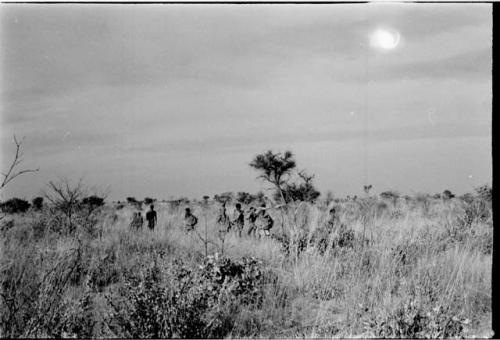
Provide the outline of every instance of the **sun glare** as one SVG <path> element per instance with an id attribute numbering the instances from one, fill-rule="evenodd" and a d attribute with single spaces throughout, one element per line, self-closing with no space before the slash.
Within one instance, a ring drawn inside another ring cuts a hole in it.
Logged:
<path id="1" fill-rule="evenodd" d="M 370 37 L 370 46 L 381 49 L 388 50 L 396 48 L 399 43 L 400 37 L 400 33 L 394 30 L 382 29 L 378 29 L 372 33 Z"/>

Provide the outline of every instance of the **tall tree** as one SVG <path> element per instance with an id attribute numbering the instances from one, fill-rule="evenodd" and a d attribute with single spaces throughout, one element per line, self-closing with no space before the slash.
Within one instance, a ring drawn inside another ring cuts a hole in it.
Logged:
<path id="1" fill-rule="evenodd" d="M 291 151 L 287 151 L 283 154 L 279 153 L 274 153 L 270 150 L 265 153 L 256 155 L 252 162 L 248 165 L 256 170 L 261 172 L 261 175 L 257 177 L 268 182 L 275 186 L 283 202 L 287 202 L 283 194 L 283 190 L 292 171 L 297 166 L 293 155 Z"/>

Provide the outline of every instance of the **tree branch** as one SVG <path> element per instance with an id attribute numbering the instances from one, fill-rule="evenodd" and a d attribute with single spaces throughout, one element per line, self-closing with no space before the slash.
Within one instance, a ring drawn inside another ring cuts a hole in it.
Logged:
<path id="1" fill-rule="evenodd" d="M 15 168 L 21 163 L 22 159 L 22 155 L 20 151 L 23 139 L 19 142 L 14 133 L 13 138 L 16 148 L 16 149 L 13 161 L 11 163 L 7 172 L 5 173 L 2 172 L 1 175 L 4 177 L 0 186 L 0 190 L 4 188 L 7 184 L 17 177 L 21 175 L 26 173 L 30 173 L 39 171 L 39 168 L 35 169 L 26 169 L 15 171 Z"/>

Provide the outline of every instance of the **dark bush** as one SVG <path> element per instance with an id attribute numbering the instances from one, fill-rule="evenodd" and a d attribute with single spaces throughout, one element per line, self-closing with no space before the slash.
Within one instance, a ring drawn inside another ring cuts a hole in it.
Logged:
<path id="1" fill-rule="evenodd" d="M 83 198 L 82 202 L 81 203 L 86 206 L 93 208 L 96 208 L 104 205 L 104 198 L 99 197 L 95 195 L 94 195 L 87 197 Z"/>
<path id="2" fill-rule="evenodd" d="M 299 184 L 294 183 L 287 185 L 283 191 L 284 195 L 287 199 L 287 201 L 301 201 L 314 203 L 319 196 L 320 196 L 320 192 L 310 183 L 301 183 Z M 279 191 L 275 196 L 279 197 Z"/>
<path id="3" fill-rule="evenodd" d="M 236 201 L 242 204 L 243 204 L 247 205 L 252 203 L 255 199 L 256 201 L 256 196 L 253 195 L 247 192 L 238 192 L 236 196 Z"/>
<path id="4" fill-rule="evenodd" d="M 231 192 L 225 192 L 223 193 L 214 195 L 214 200 L 215 200 L 220 203 L 227 203 L 233 200 L 234 198 L 234 194 Z"/>
<path id="5" fill-rule="evenodd" d="M 385 200 L 389 200 L 390 201 L 395 205 L 399 197 L 399 195 L 397 192 L 393 191 L 385 191 L 380 194 L 380 197 Z"/>
<path id="6" fill-rule="evenodd" d="M 37 210 L 41 210 L 43 206 L 43 197 L 34 197 L 32 201 L 32 206 Z"/>
<path id="7" fill-rule="evenodd" d="M 126 199 L 128 203 L 138 209 L 142 209 L 142 205 L 143 203 L 142 201 L 138 201 L 133 197 L 127 197 L 127 199 Z"/>
<path id="8" fill-rule="evenodd" d="M 7 201 L 0 204 L 0 209 L 5 213 L 20 213 L 25 212 L 29 209 L 30 205 L 30 203 L 22 199 L 16 198 L 12 198 Z"/>
<path id="9" fill-rule="evenodd" d="M 450 199 L 456 196 L 449 190 L 444 190 L 442 194 L 442 198 L 446 200 Z"/>
<path id="10" fill-rule="evenodd" d="M 145 198 L 144 198 L 143 202 L 145 203 L 143 204 L 149 205 L 153 204 L 155 200 L 153 198 L 147 197 Z"/>

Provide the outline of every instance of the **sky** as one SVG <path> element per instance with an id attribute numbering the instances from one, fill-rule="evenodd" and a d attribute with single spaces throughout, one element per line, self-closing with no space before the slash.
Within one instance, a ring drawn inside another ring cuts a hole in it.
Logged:
<path id="1" fill-rule="evenodd" d="M 336 197 L 362 194 L 365 183 L 373 185 L 372 194 L 392 189 L 405 194 L 441 192 L 446 189 L 458 194 L 472 191 L 476 186 L 492 183 L 491 135 L 492 97 L 492 4 L 399 4 L 261 5 L 170 5 L 0 4 L 0 117 L 1 169 L 6 170 L 15 150 L 11 135 L 23 137 L 23 167 L 40 169 L 38 173 L 26 174 L 8 184 L 1 196 L 32 198 L 45 189 L 47 182 L 66 178 L 74 182 L 81 178 L 90 188 L 107 188 L 110 199 L 121 200 L 128 196 L 164 199 L 183 196 L 198 198 L 227 191 L 255 192 L 269 188 L 248 165 L 256 154 L 271 150 L 276 152 L 293 151 L 299 169 L 315 174 L 314 183 L 323 194 L 330 190 Z M 385 49 L 372 45 L 375 31 L 391 32 L 395 48 Z"/>

